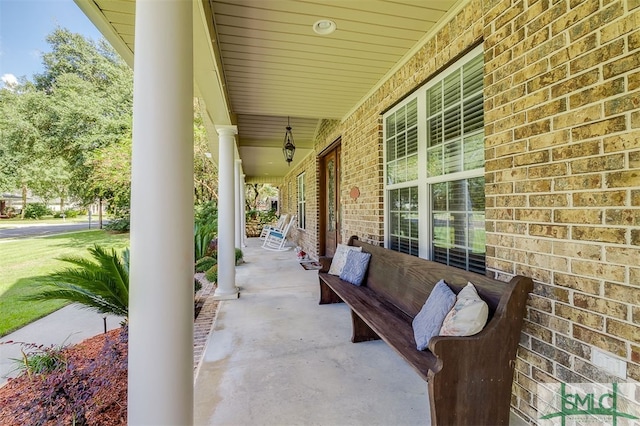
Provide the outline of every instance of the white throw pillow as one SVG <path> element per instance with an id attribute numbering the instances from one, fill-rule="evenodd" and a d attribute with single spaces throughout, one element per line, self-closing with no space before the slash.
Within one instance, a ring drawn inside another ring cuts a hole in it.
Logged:
<path id="1" fill-rule="evenodd" d="M 344 267 L 349 251 L 353 250 L 358 252 L 362 252 L 362 247 L 349 246 L 345 244 L 338 244 L 337 248 L 332 261 L 328 274 L 340 276 Z"/>
<path id="2" fill-rule="evenodd" d="M 467 285 L 457 296 L 455 304 L 444 320 L 439 334 L 445 336 L 468 336 L 476 334 L 482 330 L 487 322 L 488 314 L 488 306 L 478 295 L 474 285 L 469 281 Z"/>

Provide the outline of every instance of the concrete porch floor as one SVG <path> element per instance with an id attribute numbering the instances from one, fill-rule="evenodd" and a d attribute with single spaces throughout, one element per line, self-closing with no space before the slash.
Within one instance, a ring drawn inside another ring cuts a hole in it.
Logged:
<path id="1" fill-rule="evenodd" d="M 249 239 L 243 255 L 246 263 L 237 267 L 236 282 L 242 294 L 238 300 L 222 301 L 195 383 L 195 425 L 414 425 L 430 423 L 427 386 L 399 356 L 382 341 L 351 343 L 351 321 L 349 308 L 345 304 L 319 305 L 319 288 L 316 270 L 303 270 L 293 251 L 273 252 L 261 249 L 261 240 Z M 512 424 L 518 424 L 518 418 L 512 415 Z"/>
<path id="2" fill-rule="evenodd" d="M 244 254 L 245 263 L 236 268 L 236 282 L 242 294 L 238 300 L 222 301 L 195 384 L 195 425 L 376 425 L 429 424 L 429 412 L 426 385 L 401 358 L 382 341 L 351 344 L 351 319 L 348 307 L 342 304 L 320 306 L 317 271 L 303 269 L 297 260 L 294 250 L 274 253 L 260 248 L 261 240 L 249 239 Z"/>

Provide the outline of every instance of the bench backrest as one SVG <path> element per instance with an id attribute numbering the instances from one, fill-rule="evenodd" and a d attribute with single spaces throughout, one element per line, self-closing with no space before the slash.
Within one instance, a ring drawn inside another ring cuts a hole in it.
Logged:
<path id="1" fill-rule="evenodd" d="M 434 286 L 439 280 L 444 279 L 454 292 L 458 293 L 469 281 L 474 284 L 479 294 L 489 307 L 489 317 L 492 317 L 508 284 L 482 275 L 402 253 L 369 244 L 352 237 L 349 241 L 349 245 L 362 247 L 363 251 L 372 254 L 370 262 L 365 285 L 380 294 L 407 314 L 413 318 L 419 312 Z"/>

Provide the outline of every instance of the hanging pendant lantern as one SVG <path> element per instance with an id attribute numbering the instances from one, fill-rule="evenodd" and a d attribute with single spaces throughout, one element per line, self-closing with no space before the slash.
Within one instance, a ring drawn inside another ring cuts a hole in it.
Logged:
<path id="1" fill-rule="evenodd" d="M 285 159 L 290 166 L 295 152 L 295 146 L 291 130 L 292 130 L 289 121 L 289 116 L 288 118 L 288 124 L 286 128 L 286 132 L 284 138 L 283 148 L 283 152 Z"/>

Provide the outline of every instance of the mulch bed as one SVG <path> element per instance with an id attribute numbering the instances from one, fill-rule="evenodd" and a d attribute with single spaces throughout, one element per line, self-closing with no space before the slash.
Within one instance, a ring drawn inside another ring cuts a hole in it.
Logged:
<path id="1" fill-rule="evenodd" d="M 25 374 L 10 380 L 0 390 L 0 425 L 22 425 L 33 424 L 50 426 L 77 424 L 82 425 L 120 426 L 126 424 L 127 382 L 126 362 L 128 351 L 125 329 L 121 328 L 94 337 L 65 349 L 67 369 L 56 373 L 29 376 Z"/>
<path id="2" fill-rule="evenodd" d="M 127 371 L 128 337 L 126 328 L 119 328 L 105 334 L 101 334 L 64 349 L 67 368 L 63 371 L 47 374 L 22 375 L 9 381 L 0 388 L 0 425 L 36 425 L 49 426 L 68 425 L 125 426 L 127 417 Z M 206 345 L 207 337 L 215 319 L 218 302 L 209 297 L 215 289 L 215 285 L 198 276 L 204 287 L 196 296 L 196 317 L 194 327 L 194 370 L 200 365 Z"/>

